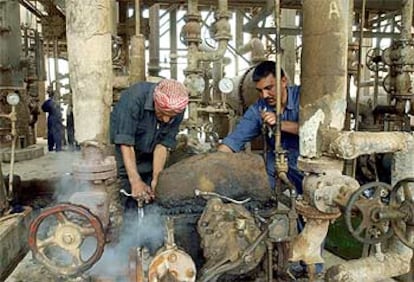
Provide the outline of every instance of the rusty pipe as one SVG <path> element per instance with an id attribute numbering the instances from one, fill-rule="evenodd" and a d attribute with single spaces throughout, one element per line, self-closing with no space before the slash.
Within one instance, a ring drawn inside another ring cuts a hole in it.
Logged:
<path id="1" fill-rule="evenodd" d="M 342 131 L 330 137 L 326 134 L 323 134 L 326 138 L 324 142 L 327 148 L 327 152 L 329 155 L 344 159 L 353 159 L 361 155 L 377 153 L 392 153 L 407 149 L 407 140 L 412 136 L 408 133 L 402 132 L 364 132 Z"/>
<path id="2" fill-rule="evenodd" d="M 381 281 L 387 278 L 398 276 L 407 273 L 411 267 L 411 259 L 413 252 L 412 250 L 404 245 L 397 239 L 393 237 L 389 246 L 390 251 L 379 256 L 371 256 L 364 258 L 347 261 L 336 265 L 328 269 L 325 276 L 326 281 L 335 281 L 354 282 L 361 281 L 368 282 Z"/>
<path id="3" fill-rule="evenodd" d="M 324 263 L 324 260 L 321 255 L 322 249 L 322 244 L 327 234 L 330 220 L 324 219 L 313 219 L 309 218 L 306 223 L 304 228 L 300 234 L 296 237 L 294 239 L 292 243 L 292 254 L 289 260 L 294 261 L 303 261 L 307 264 Z"/>

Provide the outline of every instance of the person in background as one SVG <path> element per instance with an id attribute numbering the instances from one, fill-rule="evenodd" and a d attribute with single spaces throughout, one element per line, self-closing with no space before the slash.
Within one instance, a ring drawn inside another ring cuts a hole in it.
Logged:
<path id="1" fill-rule="evenodd" d="M 118 176 L 121 181 L 121 188 L 132 194 L 133 198 L 147 202 L 151 201 L 154 197 L 154 193 L 158 180 L 159 175 L 165 165 L 169 150 L 176 146 L 176 136 L 179 130 L 179 126 L 183 119 L 185 109 L 189 100 L 187 88 L 180 82 L 170 79 L 164 79 L 158 83 L 140 82 L 123 91 L 119 100 L 113 109 L 110 119 L 110 140 L 115 146 L 115 154 L 118 170 Z M 136 207 L 137 202 L 130 198 L 126 198 L 122 200 L 126 208 Z"/>
<path id="2" fill-rule="evenodd" d="M 47 135 L 48 151 L 50 152 L 54 150 L 57 152 L 62 151 L 62 131 L 63 133 L 62 116 L 60 106 L 53 100 L 54 94 L 53 90 L 50 87 L 47 92 L 50 97 L 45 101 L 44 101 L 41 107 L 44 112 L 48 114 L 47 121 Z"/>

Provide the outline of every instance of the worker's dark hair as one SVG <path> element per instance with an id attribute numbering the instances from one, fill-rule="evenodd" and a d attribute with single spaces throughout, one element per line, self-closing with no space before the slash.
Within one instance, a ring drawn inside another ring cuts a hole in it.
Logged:
<path id="1" fill-rule="evenodd" d="M 266 77 L 270 74 L 274 74 L 272 75 L 275 76 L 276 63 L 273 61 L 263 61 L 256 66 L 252 76 L 252 80 L 255 82 L 257 82 Z M 286 75 L 285 74 L 282 68 L 281 71 L 281 77 L 283 77 Z"/>

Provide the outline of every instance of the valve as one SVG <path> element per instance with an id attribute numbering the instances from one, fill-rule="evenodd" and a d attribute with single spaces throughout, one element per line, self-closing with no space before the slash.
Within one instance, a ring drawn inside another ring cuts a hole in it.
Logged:
<path id="1" fill-rule="evenodd" d="M 412 239 L 412 235 L 411 231 L 414 226 L 414 206 L 413 199 L 412 195 L 414 191 L 410 191 L 410 188 L 406 185 L 414 182 L 414 178 L 406 178 L 397 182 L 393 188 L 391 194 L 390 201 L 390 205 L 396 209 L 400 215 L 400 217 L 396 218 L 391 221 L 392 227 L 396 236 L 409 248 L 414 249 L 414 243 Z"/>
<path id="2" fill-rule="evenodd" d="M 390 199 L 390 195 L 392 188 L 389 184 L 381 182 L 372 182 L 361 186 L 359 189 L 352 194 L 347 203 L 344 216 L 347 227 L 354 238 L 363 243 L 376 244 L 381 242 L 389 238 L 393 235 L 393 231 L 391 227 L 391 220 L 388 215 L 392 213 L 389 205 Z"/>
<path id="3" fill-rule="evenodd" d="M 382 56 L 383 51 L 379 48 L 371 48 L 373 49 L 369 49 L 366 55 L 366 64 L 369 70 L 376 72 L 381 71 L 385 71 L 386 69 L 385 65 L 383 61 Z"/>
<path id="4" fill-rule="evenodd" d="M 102 224 L 100 220 L 86 208 L 82 206 L 68 203 L 62 203 L 45 210 L 36 218 L 31 222 L 29 230 L 29 246 L 35 259 L 41 263 L 52 272 L 59 275 L 72 276 L 76 276 L 89 269 L 99 260 L 104 250 L 105 240 L 105 236 Z"/>

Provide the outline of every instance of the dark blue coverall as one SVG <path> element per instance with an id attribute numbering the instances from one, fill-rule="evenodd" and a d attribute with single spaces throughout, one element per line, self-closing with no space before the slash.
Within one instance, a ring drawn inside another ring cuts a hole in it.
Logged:
<path id="1" fill-rule="evenodd" d="M 61 151 L 62 149 L 62 121 L 61 112 L 58 106 L 51 97 L 44 102 L 41 107 L 44 112 L 48 113 L 48 117 L 47 124 L 48 132 L 47 136 L 48 140 L 48 151 L 54 151 L 52 150 Z"/>

